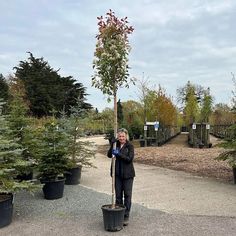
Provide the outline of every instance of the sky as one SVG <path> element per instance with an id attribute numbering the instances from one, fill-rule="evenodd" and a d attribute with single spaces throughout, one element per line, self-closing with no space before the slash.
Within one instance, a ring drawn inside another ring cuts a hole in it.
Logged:
<path id="1" fill-rule="evenodd" d="M 86 87 L 88 102 L 100 111 L 107 107 L 112 107 L 113 103 L 107 103 L 107 97 L 99 90 L 91 86 L 91 78 L 94 73 L 92 66 L 96 41 L 95 37 L 98 32 L 97 17 L 106 14 L 111 8 L 119 18 L 128 17 L 129 24 L 134 27 L 134 32 L 129 37 L 130 44 L 132 49 L 129 55 L 130 77 L 140 80 L 147 79 L 150 87 L 154 88 L 160 84 L 175 101 L 177 89 L 186 85 L 188 81 L 206 88 L 210 87 L 211 94 L 214 98 L 214 103 L 230 103 L 233 88 L 232 73 L 236 73 L 236 32 L 235 28 L 236 16 L 236 0 L 230 0 L 101 0 L 0 0 L 0 7 L 1 11 L 0 18 L 0 72 L 5 76 L 14 73 L 13 67 L 18 65 L 20 61 L 27 60 L 29 50 L 36 57 L 42 57 L 55 69 L 60 69 L 59 74 L 63 76 L 72 76 Z M 139 95 L 138 86 L 131 85 L 129 89 L 122 88 L 118 89 L 118 98 L 123 102 L 129 100 L 139 101 Z"/>

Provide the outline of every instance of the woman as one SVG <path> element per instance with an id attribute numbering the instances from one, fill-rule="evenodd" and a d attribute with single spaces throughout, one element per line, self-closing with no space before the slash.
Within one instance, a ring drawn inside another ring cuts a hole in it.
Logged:
<path id="1" fill-rule="evenodd" d="M 124 226 L 128 225 L 130 209 L 131 209 L 132 188 L 133 184 L 133 180 L 135 176 L 135 172 L 133 164 L 134 154 L 134 148 L 132 144 L 128 141 L 128 133 L 126 129 L 123 128 L 118 130 L 118 139 L 116 142 L 116 148 L 114 151 L 113 147 L 113 143 L 109 150 L 107 155 L 111 158 L 113 154 L 116 158 L 115 163 L 115 184 L 116 200 L 116 204 L 124 204 L 126 208 L 125 212 L 124 221 Z M 123 203 L 123 199 L 124 197 L 124 201 Z"/>

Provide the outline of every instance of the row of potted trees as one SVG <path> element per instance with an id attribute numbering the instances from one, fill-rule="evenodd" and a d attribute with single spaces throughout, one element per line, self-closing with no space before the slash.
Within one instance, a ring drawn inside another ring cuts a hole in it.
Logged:
<path id="1" fill-rule="evenodd" d="M 93 166 L 91 160 L 95 155 L 95 151 L 92 143 L 79 140 L 80 133 L 81 131 L 78 126 L 78 118 L 76 114 L 59 120 L 53 117 L 49 119 L 42 125 L 28 124 L 17 128 L 18 131 L 16 136 L 9 117 L 2 114 L 2 107 L 3 103 L 0 102 L 0 217 L 0 228 L 10 224 L 12 219 L 13 205 L 14 194 L 18 191 L 25 190 L 32 192 L 42 187 L 46 199 L 57 199 L 63 197 L 64 184 L 79 184 L 80 180 L 82 166 Z M 36 179 L 30 180 L 33 172 Z"/>

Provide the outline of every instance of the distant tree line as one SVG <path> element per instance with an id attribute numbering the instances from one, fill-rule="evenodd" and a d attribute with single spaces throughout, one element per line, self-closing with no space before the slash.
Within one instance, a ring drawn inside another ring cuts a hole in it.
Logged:
<path id="1" fill-rule="evenodd" d="M 10 100 L 12 95 L 11 91 L 21 91 L 21 95 L 29 108 L 30 115 L 38 117 L 48 116 L 53 114 L 57 116 L 62 111 L 66 114 L 70 115 L 70 108 L 76 105 L 79 100 L 82 104 L 82 108 L 86 110 L 92 109 L 92 105 L 86 102 L 86 95 L 87 97 L 86 89 L 83 85 L 71 76 L 64 77 L 59 74 L 59 70 L 53 69 L 43 57 L 39 58 L 35 58 L 31 52 L 29 52 L 29 56 L 27 60 L 19 62 L 19 65 L 13 68 L 15 73 L 6 78 L 0 73 L 0 97 L 6 101 Z"/>

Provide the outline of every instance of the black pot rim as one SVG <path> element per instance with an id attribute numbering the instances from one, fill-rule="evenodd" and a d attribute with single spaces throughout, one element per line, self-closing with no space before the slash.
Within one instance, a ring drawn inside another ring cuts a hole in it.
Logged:
<path id="1" fill-rule="evenodd" d="M 40 180 L 42 184 L 43 183 L 57 182 L 60 182 L 65 181 L 65 177 L 58 177 L 55 179 L 42 179 Z"/>
<path id="2" fill-rule="evenodd" d="M 1 202 L 3 202 L 9 200 L 13 200 L 13 193 L 1 193 L 0 191 L 0 196 L 7 196 L 9 197 Z"/>
<path id="3" fill-rule="evenodd" d="M 122 204 L 116 204 L 114 205 L 119 207 L 117 208 L 111 208 L 112 204 L 105 204 L 107 205 L 103 205 L 101 208 L 102 210 L 111 211 L 122 211 L 126 209 L 126 207 Z"/>
<path id="4" fill-rule="evenodd" d="M 66 170 L 68 171 L 76 169 L 81 169 L 82 167 L 82 165 L 78 165 L 78 166 L 73 167 Z"/>

